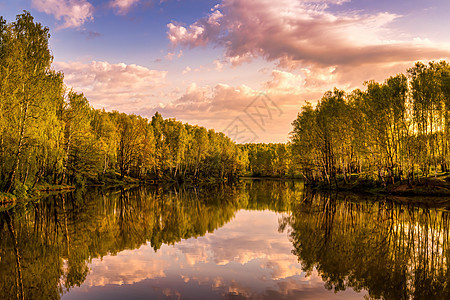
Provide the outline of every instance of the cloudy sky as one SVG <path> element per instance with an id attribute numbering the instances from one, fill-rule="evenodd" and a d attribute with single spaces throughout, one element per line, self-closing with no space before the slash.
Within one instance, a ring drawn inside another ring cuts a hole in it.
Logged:
<path id="1" fill-rule="evenodd" d="M 305 101 L 315 102 L 328 90 L 337 87 L 350 91 L 368 80 L 382 81 L 391 75 L 406 71 L 417 60 L 426 61 L 450 58 L 450 0 L 280 0 L 276 1 L 266 0 L 0 0 L 0 14 L 9 22 L 24 10 L 30 11 L 37 21 L 50 28 L 54 68 L 64 72 L 67 86 L 84 93 L 94 107 L 139 114 L 150 118 L 157 110 L 164 116 L 225 132 L 237 141 L 287 142 L 292 123 Z"/>

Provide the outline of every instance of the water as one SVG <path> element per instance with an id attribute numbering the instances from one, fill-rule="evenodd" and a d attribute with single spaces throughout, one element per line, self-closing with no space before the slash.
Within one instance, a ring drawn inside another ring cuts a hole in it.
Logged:
<path id="1" fill-rule="evenodd" d="M 413 298 L 448 299 L 450 278 L 447 265 L 450 254 L 448 243 L 450 220 L 446 200 L 437 199 L 431 207 L 405 199 L 376 198 L 344 194 L 322 194 L 306 192 L 301 182 L 261 181 L 245 181 L 242 185 L 207 188 L 138 188 L 127 190 L 107 190 L 95 189 L 51 196 L 38 202 L 0 211 L 0 299 L 218 299 L 222 298 L 253 299 L 350 299 L 376 298 L 395 299 Z"/>

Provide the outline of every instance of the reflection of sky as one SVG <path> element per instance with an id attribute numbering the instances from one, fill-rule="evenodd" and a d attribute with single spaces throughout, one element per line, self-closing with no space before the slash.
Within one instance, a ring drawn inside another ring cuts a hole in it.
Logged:
<path id="1" fill-rule="evenodd" d="M 324 288 L 324 284 L 316 271 L 307 276 L 301 269 L 296 256 L 291 254 L 292 246 L 285 233 L 278 233 L 278 218 L 282 216 L 273 212 L 239 211 L 233 221 L 212 233 L 202 237 L 185 240 L 173 246 L 164 245 L 155 253 L 149 244 L 134 250 L 126 250 L 116 255 L 93 260 L 90 266 L 91 271 L 82 286 L 74 289 L 62 298 L 67 299 L 110 299 L 183 298 L 208 299 L 212 298 L 236 296 L 255 298 L 285 298 L 320 299 L 333 297 L 342 299 L 359 298 L 363 296 L 350 290 L 336 294 Z"/>

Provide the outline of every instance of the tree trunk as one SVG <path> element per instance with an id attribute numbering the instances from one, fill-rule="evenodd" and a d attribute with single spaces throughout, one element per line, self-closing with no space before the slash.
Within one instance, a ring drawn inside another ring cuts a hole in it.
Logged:
<path id="1" fill-rule="evenodd" d="M 60 184 L 63 184 L 65 179 L 67 168 L 68 167 L 69 155 L 71 143 L 71 135 L 69 132 L 68 140 L 66 150 L 66 159 L 64 165 L 63 171 L 61 179 Z M 69 126 L 69 131 L 70 133 L 70 124 Z"/>
<path id="2" fill-rule="evenodd" d="M 24 135 L 26 126 L 26 122 L 28 118 L 28 109 L 29 105 L 28 102 L 27 103 L 24 110 L 24 114 L 22 122 L 21 129 L 19 135 L 19 140 L 14 162 L 13 167 L 8 180 L 6 192 L 9 193 L 14 184 L 15 177 L 20 163 L 20 160 L 23 148 L 24 140 Z"/>

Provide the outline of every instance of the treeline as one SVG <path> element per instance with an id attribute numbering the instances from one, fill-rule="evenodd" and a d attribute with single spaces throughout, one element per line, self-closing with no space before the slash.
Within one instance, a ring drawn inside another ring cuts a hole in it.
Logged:
<path id="1" fill-rule="evenodd" d="M 96 182 L 102 182 L 106 176 L 116 175 L 122 179 L 126 176 L 142 179 L 171 180 L 199 180 L 210 178 L 225 180 L 236 177 L 244 161 L 236 144 L 223 134 L 197 126 L 184 124 L 173 119 L 164 120 L 158 112 L 149 120 L 139 116 L 93 109 L 86 98 L 81 94 L 67 90 L 63 82 L 63 74 L 51 68 L 53 58 L 48 46 L 49 36 L 49 29 L 36 22 L 27 11 L 16 17 L 16 22 L 7 23 L 0 16 L 0 191 L 11 192 L 21 196 L 28 190 L 39 184 L 81 184 L 87 179 Z"/>
<path id="2" fill-rule="evenodd" d="M 293 163 L 291 145 L 282 143 L 251 143 L 239 145 L 240 150 L 243 152 L 242 156 L 247 159 L 242 175 L 256 177 L 288 177 L 292 178 L 296 175 L 295 170 L 295 166 Z"/>
<path id="3" fill-rule="evenodd" d="M 357 89 L 349 93 L 336 89 L 325 94 L 315 107 L 309 104 L 304 107 L 294 122 L 291 136 L 293 154 L 303 176 L 310 182 L 321 181 L 331 185 L 336 184 L 341 180 L 348 182 L 354 176 L 385 186 L 403 180 L 413 183 L 430 176 L 449 171 L 450 163 L 450 67 L 446 61 L 425 63 L 418 62 L 404 74 L 393 76 L 381 83 L 371 81 L 365 82 L 366 90 Z"/>

